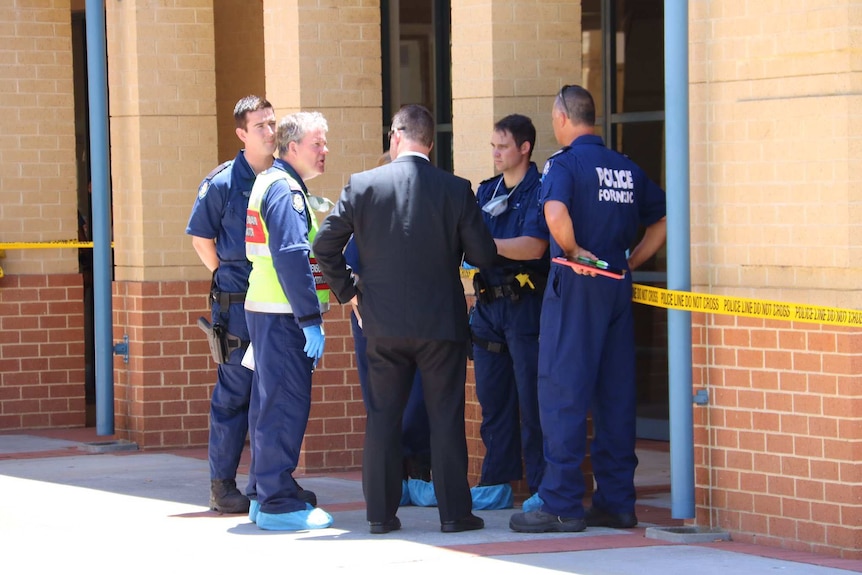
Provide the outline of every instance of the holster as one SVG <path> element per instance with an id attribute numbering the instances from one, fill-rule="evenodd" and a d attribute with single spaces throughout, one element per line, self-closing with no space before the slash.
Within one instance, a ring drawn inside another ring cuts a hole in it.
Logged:
<path id="1" fill-rule="evenodd" d="M 221 324 L 217 323 L 213 325 L 204 317 L 199 317 L 197 325 L 206 335 L 212 357 L 216 364 L 221 364 L 226 363 L 231 353 L 235 350 L 247 346 L 247 342 L 245 342 L 239 337 L 229 333 Z"/>

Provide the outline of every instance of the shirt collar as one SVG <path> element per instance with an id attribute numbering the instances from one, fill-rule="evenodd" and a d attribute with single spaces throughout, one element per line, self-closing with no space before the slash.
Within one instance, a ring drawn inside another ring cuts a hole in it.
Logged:
<path id="1" fill-rule="evenodd" d="M 406 156 L 414 156 L 419 157 L 425 160 L 431 162 L 428 156 L 420 152 L 408 150 L 400 153 L 397 157 L 400 158 Z"/>
<path id="2" fill-rule="evenodd" d="M 307 193 L 307 188 L 303 180 L 289 163 L 284 160 L 280 158 L 275 158 L 273 166 L 281 169 L 286 172 L 301 185 L 303 191 Z"/>

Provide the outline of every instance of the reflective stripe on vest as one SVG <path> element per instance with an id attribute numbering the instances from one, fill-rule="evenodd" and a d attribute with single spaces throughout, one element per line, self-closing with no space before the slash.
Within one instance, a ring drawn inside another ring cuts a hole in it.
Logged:
<path id="1" fill-rule="evenodd" d="M 276 181 L 285 179 L 292 192 L 300 192 L 309 229 L 309 243 L 313 242 L 318 230 L 318 224 L 300 184 L 284 171 L 276 167 L 271 168 L 257 176 L 249 200 L 246 222 L 246 254 L 252 265 L 245 305 L 246 310 L 268 313 L 293 313 L 292 307 L 286 297 L 277 276 L 268 243 L 269 233 L 266 225 L 260 216 L 260 207 L 265 194 Z M 309 252 L 309 262 L 313 275 L 321 313 L 329 310 L 330 290 L 313 255 Z"/>

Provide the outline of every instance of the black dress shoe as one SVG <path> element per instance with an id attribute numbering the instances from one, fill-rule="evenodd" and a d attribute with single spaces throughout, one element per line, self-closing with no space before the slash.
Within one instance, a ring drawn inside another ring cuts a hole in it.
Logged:
<path id="1" fill-rule="evenodd" d="M 484 528 L 484 523 L 483 519 L 472 514 L 458 520 L 452 521 L 445 521 L 441 523 L 441 531 L 445 533 L 453 533 L 471 530 L 476 530 Z"/>
<path id="2" fill-rule="evenodd" d="M 370 522 L 370 534 L 384 534 L 401 529 L 401 522 L 397 516 L 384 522 Z"/>
<path id="3" fill-rule="evenodd" d="M 594 527 L 606 527 L 618 529 L 625 529 L 634 527 L 638 524 L 638 519 L 634 513 L 617 513 L 619 514 L 610 513 L 595 507 L 593 507 L 585 510 L 585 518 L 587 526 Z"/>

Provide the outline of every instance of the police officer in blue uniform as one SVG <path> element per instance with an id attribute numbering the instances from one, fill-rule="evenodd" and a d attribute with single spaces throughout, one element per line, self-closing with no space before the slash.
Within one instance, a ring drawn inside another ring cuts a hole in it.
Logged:
<path id="1" fill-rule="evenodd" d="M 516 113 L 505 117 L 494 125 L 491 140 L 495 168 L 500 174 L 480 183 L 477 198 L 485 222 L 497 243 L 498 255 L 493 266 L 480 269 L 473 279 L 476 303 L 471 315 L 471 325 L 476 391 L 482 410 L 481 436 L 486 450 L 479 484 L 471 489 L 474 509 L 500 509 L 513 507 L 513 494 L 510 482 L 522 479 L 522 453 L 530 493 L 536 493 L 545 468 L 537 394 L 538 341 L 542 296 L 548 273 L 548 232 L 539 204 L 540 176 L 531 156 L 536 142 L 536 130 L 530 118 Z"/>
<path id="2" fill-rule="evenodd" d="M 213 274 L 211 292 L 212 323 L 223 339 L 215 345 L 233 343 L 217 369 L 217 378 L 211 401 L 208 454 L 211 480 L 210 508 L 225 513 L 247 513 L 250 500 L 236 488 L 236 475 L 248 429 L 249 400 L 253 373 L 240 364 L 249 339 L 245 317 L 244 304 L 251 264 L 245 257 L 245 222 L 248 200 L 256 174 L 271 167 L 276 146 L 275 135 L 276 122 L 272 105 L 265 99 L 251 94 L 239 100 L 234 109 L 237 136 L 245 145 L 235 158 L 218 166 L 200 184 L 186 231 L 192 238 L 193 245 L 201 260 Z"/>
<path id="3" fill-rule="evenodd" d="M 257 177 L 249 200 L 246 221 L 246 253 L 252 265 L 246 302 L 246 311 L 255 369 L 249 416 L 252 453 L 251 469 L 255 482 L 248 490 L 255 495 L 248 515 L 260 529 L 290 531 L 325 528 L 332 524 L 332 516 L 303 498 L 299 487 L 293 477 L 310 412 L 312 373 L 324 350 L 325 339 L 322 315 L 329 307 L 329 290 L 310 251 L 318 223 L 310 207 L 305 181 L 325 171 L 327 121 L 318 112 L 299 112 L 282 118 L 277 129 L 278 157 L 271 168 Z"/>
<path id="4" fill-rule="evenodd" d="M 588 526 L 624 528 L 636 526 L 634 474 L 637 463 L 635 452 L 636 381 L 631 277 L 628 273 L 621 279 L 608 278 L 591 271 L 574 272 L 568 266 L 552 265 L 542 308 L 539 365 L 539 404 L 545 439 L 546 470 L 538 492 L 541 508 L 512 515 L 509 528 L 519 532 L 582 531 Z M 596 110 L 590 93 L 580 86 L 564 86 L 555 99 L 551 118 L 556 139 L 564 147 L 546 162 L 542 180 L 542 199 L 547 224 L 551 233 L 551 256 L 574 260 L 579 256 L 625 270 L 635 269 L 661 248 L 666 236 L 665 194 L 632 160 L 605 147 L 601 138 L 593 134 Z M 586 491 L 581 466 L 585 456 L 588 411 L 592 412 L 594 425 L 591 458 L 597 486 L 590 508 L 585 510 L 581 502 Z M 627 257 L 641 225 L 645 227 L 645 234 Z"/>

